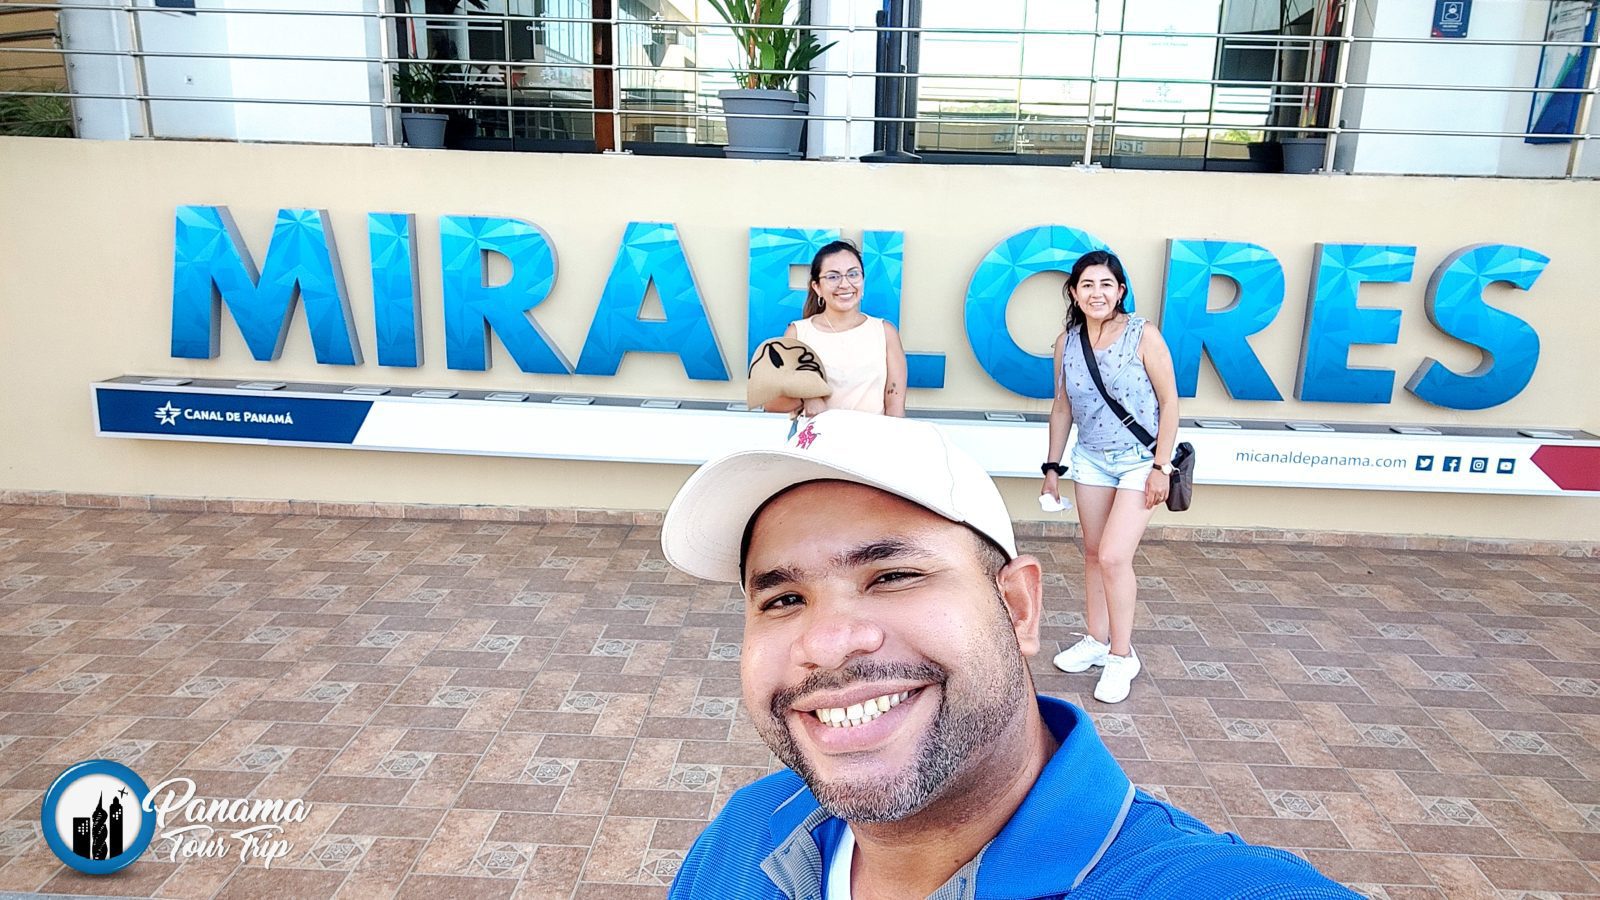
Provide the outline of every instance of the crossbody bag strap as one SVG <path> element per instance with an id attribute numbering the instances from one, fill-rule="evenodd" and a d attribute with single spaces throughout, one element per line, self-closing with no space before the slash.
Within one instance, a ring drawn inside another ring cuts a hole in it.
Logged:
<path id="1" fill-rule="evenodd" d="M 1154 436 L 1147 430 L 1115 399 L 1108 392 L 1091 348 L 1085 327 L 1080 326 L 1080 344 L 1088 371 L 1097 389 L 1110 410 L 1137 440 L 1154 454 L 1157 442 Z"/>

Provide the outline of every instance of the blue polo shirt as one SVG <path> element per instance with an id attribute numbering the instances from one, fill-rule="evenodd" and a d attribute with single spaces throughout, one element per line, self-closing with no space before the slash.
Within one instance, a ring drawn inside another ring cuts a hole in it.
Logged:
<path id="1" fill-rule="evenodd" d="M 1133 787 L 1081 708 L 1043 695 L 1037 697 L 1041 715 L 1060 745 L 1015 813 L 996 837 L 931 896 L 940 900 L 1020 900 L 1069 896 L 1075 900 L 1182 896 L 1186 900 L 1209 898 L 1286 898 L 1290 900 L 1344 900 L 1360 896 L 1321 875 L 1305 860 L 1281 850 L 1248 844 L 1234 834 L 1216 834 L 1196 818 Z M 713 898 L 720 900 L 823 900 L 825 873 L 846 823 L 825 812 L 797 774 L 785 769 L 739 790 L 691 848 L 669 892 L 672 899 Z"/>

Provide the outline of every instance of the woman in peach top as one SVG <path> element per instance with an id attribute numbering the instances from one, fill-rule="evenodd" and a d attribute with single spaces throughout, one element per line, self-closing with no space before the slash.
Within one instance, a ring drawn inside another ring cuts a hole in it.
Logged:
<path id="1" fill-rule="evenodd" d="M 824 246 L 812 260 L 808 292 L 802 318 L 790 324 L 784 336 L 804 341 L 820 358 L 832 393 L 828 398 L 799 399 L 783 397 L 765 405 L 771 412 L 794 412 L 810 418 L 826 409 L 842 408 L 903 417 L 905 412 L 906 357 L 895 325 L 859 310 L 864 284 L 862 260 L 854 245 L 841 239 Z"/>

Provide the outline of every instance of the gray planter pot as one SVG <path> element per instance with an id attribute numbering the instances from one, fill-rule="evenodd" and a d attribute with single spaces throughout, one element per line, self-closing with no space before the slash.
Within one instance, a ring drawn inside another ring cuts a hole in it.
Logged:
<path id="1" fill-rule="evenodd" d="M 1283 154 L 1283 171 L 1287 173 L 1306 174 L 1316 172 L 1322 168 L 1326 146 L 1326 137 L 1319 136 L 1308 138 L 1280 138 Z"/>
<path id="2" fill-rule="evenodd" d="M 800 140 L 808 107 L 796 92 L 762 89 L 737 89 L 718 92 L 727 115 L 726 122 L 729 140 L 724 154 L 731 158 L 776 159 L 799 159 Z M 749 118 L 740 115 L 792 115 L 790 119 Z"/>
<path id="3" fill-rule="evenodd" d="M 443 114 L 409 113 L 402 113 L 402 125 L 405 142 L 409 146 L 415 148 L 438 149 L 443 148 L 448 116 Z"/>

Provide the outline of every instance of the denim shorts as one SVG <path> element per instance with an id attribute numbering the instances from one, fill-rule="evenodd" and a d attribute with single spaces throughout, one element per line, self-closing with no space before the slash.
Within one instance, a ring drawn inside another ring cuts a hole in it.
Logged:
<path id="1" fill-rule="evenodd" d="M 1099 451 L 1075 445 L 1070 457 L 1071 463 L 1070 479 L 1079 484 L 1091 486 L 1110 487 L 1124 490 L 1143 491 L 1153 464 L 1153 454 L 1141 445 L 1119 450 Z"/>

